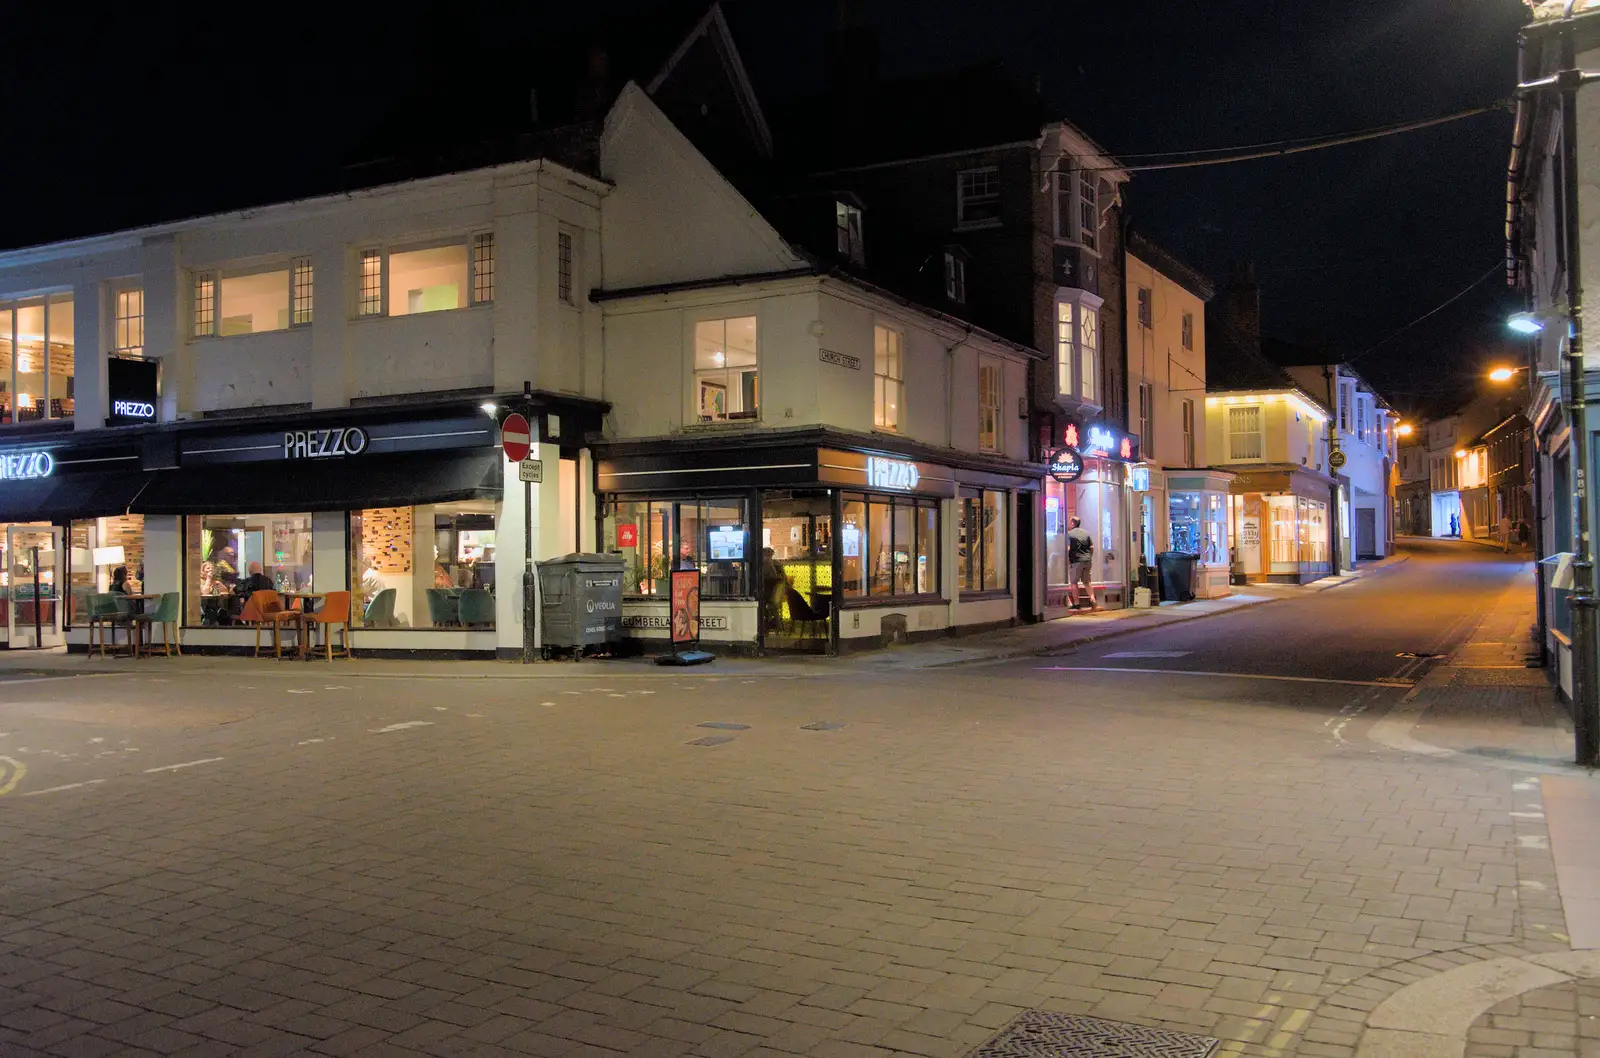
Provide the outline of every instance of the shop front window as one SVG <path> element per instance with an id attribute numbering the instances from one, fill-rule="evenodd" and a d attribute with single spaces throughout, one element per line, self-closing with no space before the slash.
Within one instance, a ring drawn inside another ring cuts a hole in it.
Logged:
<path id="1" fill-rule="evenodd" d="M 827 621 L 834 607 L 832 495 L 824 492 L 784 492 L 767 492 L 762 497 L 761 601 L 768 646 L 814 648 L 828 639 Z M 859 578 L 860 538 L 858 528 L 845 544 L 853 553 Z"/>
<path id="2" fill-rule="evenodd" d="M 961 521 L 958 538 L 958 586 L 964 592 L 1003 591 L 1009 588 L 1008 572 L 1007 493 L 989 490 L 965 490 L 961 498 Z"/>
<path id="3" fill-rule="evenodd" d="M 1298 528 L 1301 560 L 1306 563 L 1326 565 L 1328 557 L 1327 503 L 1301 498 L 1298 501 Z"/>
<path id="4" fill-rule="evenodd" d="M 1201 561 L 1208 565 L 1221 565 L 1228 561 L 1227 530 L 1227 510 L 1222 493 L 1204 493 L 1205 510 L 1202 525 L 1204 536 L 1203 549 L 1201 553 Z"/>
<path id="5" fill-rule="evenodd" d="M 938 564 L 939 509 L 937 500 L 907 497 L 849 494 L 843 498 L 843 523 L 841 529 L 841 555 L 845 597 L 935 595 L 939 593 Z"/>
<path id="6" fill-rule="evenodd" d="M 72 522 L 69 549 L 69 601 L 67 619 L 68 625 L 85 623 L 88 611 L 88 596 L 120 590 L 128 594 L 144 593 L 144 519 L 142 515 L 124 515 Z"/>
<path id="7" fill-rule="evenodd" d="M 633 597 L 665 597 L 670 590 L 670 571 L 697 568 L 701 573 L 701 598 L 749 598 L 749 534 L 747 504 L 741 497 L 712 499 L 658 500 L 613 499 L 606 504 L 602 530 L 604 550 L 624 556 L 624 594 Z"/>
<path id="8" fill-rule="evenodd" d="M 352 621 L 357 627 L 398 629 L 457 628 L 493 629 L 495 622 L 497 539 L 496 503 L 488 500 L 472 500 L 411 507 L 379 508 L 350 512 L 350 582 L 352 586 Z"/>
<path id="9" fill-rule="evenodd" d="M 313 591 L 313 545 L 310 513 L 242 515 L 193 515 L 186 518 L 185 590 L 186 594 L 186 620 L 189 625 L 225 626 L 236 623 L 253 576 L 265 578 L 254 582 L 282 593 Z"/>
<path id="10" fill-rule="evenodd" d="M 1201 494 L 1197 492 L 1174 492 L 1169 495 L 1169 543 L 1172 551 L 1198 555 L 1202 549 L 1202 519 Z"/>
<path id="11" fill-rule="evenodd" d="M 1063 585 L 1067 583 L 1067 536 L 1069 511 L 1068 500 L 1070 486 L 1049 478 L 1045 484 L 1044 511 L 1044 524 L 1047 585 Z"/>
<path id="12" fill-rule="evenodd" d="M 1295 496 L 1275 495 L 1266 497 L 1270 524 L 1270 573 L 1298 573 L 1300 560 L 1296 516 L 1296 500 Z"/>

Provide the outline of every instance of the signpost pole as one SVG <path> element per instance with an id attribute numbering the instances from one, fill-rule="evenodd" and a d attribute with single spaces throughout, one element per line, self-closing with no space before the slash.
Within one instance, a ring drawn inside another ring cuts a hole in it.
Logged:
<path id="1" fill-rule="evenodd" d="M 534 561 L 532 508 L 534 500 L 534 482 L 527 481 L 523 483 L 524 493 L 525 565 L 523 591 L 524 610 L 523 619 L 523 664 L 531 664 L 536 660 L 537 648 L 537 619 L 538 615 L 537 574 Z M 532 406 L 531 382 L 524 381 L 524 412 L 529 424 L 529 448 L 536 442 L 532 424 L 537 421 Z"/>

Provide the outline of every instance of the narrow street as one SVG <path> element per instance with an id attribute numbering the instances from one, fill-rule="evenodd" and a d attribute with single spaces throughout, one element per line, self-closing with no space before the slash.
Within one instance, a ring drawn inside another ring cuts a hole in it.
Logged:
<path id="1" fill-rule="evenodd" d="M 1365 1015 L 1399 985 L 1489 952 L 1559 952 L 1568 947 L 1536 786 L 1561 760 L 1527 772 L 1484 754 L 1407 755 L 1367 737 L 1430 664 L 1394 655 L 1454 651 L 1524 566 L 1468 545 L 1420 545 L 1403 561 L 1338 589 L 1093 644 L 1056 656 L 888 675 L 854 665 L 731 675 L 585 663 L 548 676 L 486 679 L 353 676 L 335 666 L 263 662 L 107 664 L 90 675 L 0 682 L 0 817 L 6 853 L 0 909 L 0 1051 L 6 1054 L 320 1054 L 965 1055 L 1027 1008 L 1095 1016 L 1215 1036 L 1223 1054 L 1356 1054 Z"/>

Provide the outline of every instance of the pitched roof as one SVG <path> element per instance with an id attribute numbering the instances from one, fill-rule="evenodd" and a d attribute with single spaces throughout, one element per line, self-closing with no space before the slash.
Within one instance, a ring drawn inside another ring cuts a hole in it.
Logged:
<path id="1" fill-rule="evenodd" d="M 1160 273 L 1203 301 L 1208 301 L 1215 295 L 1215 286 L 1208 278 L 1141 233 L 1130 228 L 1127 240 L 1128 252 L 1155 268 Z"/>
<path id="2" fill-rule="evenodd" d="M 1284 369 L 1265 357 L 1251 339 L 1238 333 L 1219 309 L 1209 306 L 1206 315 L 1206 370 L 1208 391 L 1216 392 L 1250 390 L 1300 390 L 1299 385 Z"/>

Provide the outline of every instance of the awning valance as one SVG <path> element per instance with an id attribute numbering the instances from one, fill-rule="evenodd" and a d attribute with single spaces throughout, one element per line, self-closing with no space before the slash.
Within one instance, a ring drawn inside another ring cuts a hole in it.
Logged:
<path id="1" fill-rule="evenodd" d="M 138 470 L 77 473 L 59 473 L 38 479 L 0 481 L 0 522 L 59 522 L 123 514 L 149 477 Z"/>

